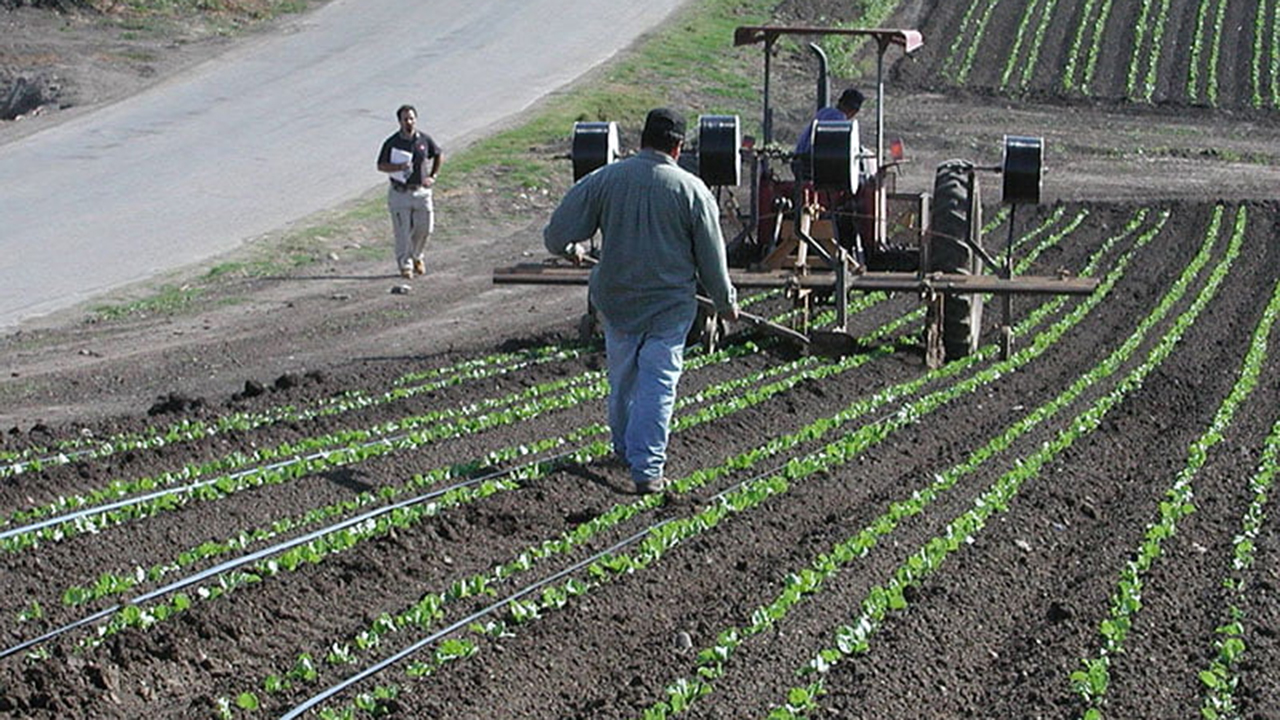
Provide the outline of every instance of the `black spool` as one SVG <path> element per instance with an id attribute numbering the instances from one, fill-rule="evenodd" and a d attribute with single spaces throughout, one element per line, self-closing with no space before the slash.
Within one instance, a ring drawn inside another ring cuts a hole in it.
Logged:
<path id="1" fill-rule="evenodd" d="M 1006 136 L 1004 140 L 1004 156 L 1002 164 L 1003 185 L 1002 190 L 1003 202 L 1011 204 L 1038 204 L 1040 200 L 1042 177 L 1043 149 L 1043 138 L 1036 137 Z"/>
<path id="2" fill-rule="evenodd" d="M 812 129 L 811 174 L 815 187 L 830 189 L 855 191 L 859 184 L 857 160 L 860 147 L 857 121 L 816 121 Z"/>
<path id="3" fill-rule="evenodd" d="M 571 155 L 575 182 L 596 169 L 615 161 L 619 155 L 619 143 L 616 122 L 574 122 Z"/>
<path id="4" fill-rule="evenodd" d="M 741 130 L 738 116 L 708 115 L 699 118 L 698 167 L 698 175 L 709 186 L 737 186 L 741 179 Z"/>

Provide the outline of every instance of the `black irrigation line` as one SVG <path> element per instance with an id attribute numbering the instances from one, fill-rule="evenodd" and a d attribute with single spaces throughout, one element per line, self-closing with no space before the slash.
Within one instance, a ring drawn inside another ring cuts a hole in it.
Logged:
<path id="1" fill-rule="evenodd" d="M 366 512 L 282 542 L 223 562 L 74 621 L 41 635 L 0 651 L 0 659 L 36 646 L 73 630 L 106 618 L 128 606 L 137 606 L 226 572 L 307 543 L 331 533 L 337 532 L 396 510 L 425 502 L 455 490 L 470 487 L 501 477 L 514 474 L 527 468 L 542 465 L 554 466 L 579 452 L 575 450 L 554 455 L 511 468 L 479 476 Z"/>
<path id="2" fill-rule="evenodd" d="M 314 695 L 281 716 L 281 720 L 292 720 L 350 687 L 390 667 L 427 646 L 468 625 L 505 607 L 539 589 L 570 574 L 623 547 L 634 544 L 676 519 L 667 518 L 633 534 L 606 549 L 510 594 L 506 597 L 460 620 L 417 641 L 388 657 Z M 797 448 L 791 458 L 777 463 L 771 469 L 756 473 L 732 484 L 701 501 L 700 505 L 709 505 L 754 482 L 773 475 L 781 474 L 789 465 L 792 458 L 805 454 Z M 899 413 L 901 409 L 883 412 L 873 423 L 886 421 Z"/>
<path id="3" fill-rule="evenodd" d="M 103 619 L 129 606 L 137 606 L 220 574 L 346 528 L 395 510 L 423 502 L 455 490 L 467 487 L 537 466 L 555 467 L 562 461 L 583 451 L 585 446 L 525 463 L 509 469 L 480 476 L 366 512 L 287 541 L 232 559 L 84 617 L 37 637 L 0 651 L 0 659 L 43 643 L 76 629 Z M 185 488 L 173 488 L 105 506 L 98 506 L 73 514 L 79 516 L 101 512 L 159 496 L 196 488 L 216 482 L 215 479 L 190 485 Z M 304 458 L 298 458 L 237 473 L 229 477 L 235 477 L 289 465 L 304 459 L 311 459 L 327 454 L 323 451 Z M 59 522 L 58 517 L 30 526 L 39 527 Z M 382 439 L 366 445 L 383 444 L 394 441 L 399 437 Z M 0 534 L 0 539 L 23 530 L 19 528 Z"/>
<path id="4" fill-rule="evenodd" d="M 127 435 L 118 435 L 84 444 L 91 446 L 78 449 L 57 450 L 47 447 L 26 451 L 37 453 L 37 457 L 24 459 L 14 456 L 0 460 L 0 477 L 10 477 L 22 473 L 25 467 L 35 464 L 51 466 L 69 464 L 83 457 L 97 459 L 116 454 L 119 450 L 107 449 L 130 440 Z M 263 413 L 264 419 L 253 425 L 253 429 L 294 420 L 329 416 L 392 402 L 405 398 L 384 398 L 379 395 L 366 395 L 361 389 L 355 397 L 363 399 L 365 403 L 348 408 L 332 410 L 337 404 L 330 398 L 313 403 L 313 407 L 300 410 L 279 406 Z M 537 365 L 541 361 L 555 361 L 554 355 L 577 351 L 571 346 L 549 345 L 514 354 L 498 362 L 506 364 L 493 371 L 497 375 L 503 375 Z M 476 370 L 465 366 L 471 361 L 463 361 L 451 367 L 439 368 L 438 376 L 434 380 L 409 388 L 413 391 L 408 397 L 433 383 L 453 381 L 460 376 L 463 381 L 484 379 L 489 376 L 466 376 Z M 201 437 L 207 438 L 226 434 L 229 430 L 218 425 L 238 415 L 252 417 L 253 413 L 234 413 L 217 419 L 206 427 Z M 186 438 L 124 449 L 151 450 L 161 447 L 172 447 L 190 442 L 193 438 Z M 393 387 L 402 387 L 401 382 L 407 375 L 392 382 Z M 177 425 L 169 425 L 169 431 L 173 432 Z M 72 443 L 77 441 L 59 441 L 63 443 Z"/>
<path id="5" fill-rule="evenodd" d="M 350 686 L 378 673 L 451 633 L 466 627 L 471 623 L 494 613 L 521 598 L 586 567 L 607 555 L 643 539 L 655 528 L 673 522 L 673 517 L 636 533 L 593 555 L 540 580 L 419 640 L 385 659 L 311 697 L 282 716 L 280 720 L 292 720 Z"/>
<path id="6" fill-rule="evenodd" d="M 0 541 L 16 536 L 40 530 L 50 526 L 68 524 L 92 515 L 101 514 L 128 507 L 171 495 L 190 493 L 228 479 L 235 480 L 261 473 L 274 471 L 304 462 L 320 459 L 339 451 L 359 450 L 393 443 L 408 438 L 410 432 L 366 442 L 354 448 L 343 448 L 319 451 L 305 456 L 298 456 L 277 462 L 245 469 L 177 487 L 173 487 L 105 504 L 89 506 L 66 514 L 51 517 L 22 526 L 0 530 Z"/>
<path id="7" fill-rule="evenodd" d="M 270 472 L 313 460 L 321 459 L 333 453 L 356 451 L 379 446 L 392 445 L 410 437 L 414 431 L 407 431 L 398 434 L 380 437 L 355 446 L 345 446 L 320 450 L 304 456 L 298 456 L 268 464 L 245 468 L 181 486 L 166 488 L 108 503 L 89 506 L 70 512 L 49 517 L 21 526 L 0 529 L 0 541 L 38 531 L 49 527 L 70 524 L 87 517 L 130 507 L 168 496 L 187 494 L 229 479 L 237 480 L 257 474 Z"/>
<path id="8" fill-rule="evenodd" d="M 67 465 L 82 457 L 94 459 L 114 454 L 103 449 L 122 441 L 117 438 L 107 438 L 82 449 L 56 451 L 49 448 L 43 448 L 36 451 L 49 454 L 30 459 L 6 458 L 0 462 L 0 477 L 16 475 L 20 468 L 37 463 L 44 465 Z M 512 357 L 500 361 L 506 364 L 493 371 L 495 375 L 504 375 L 538 365 L 542 362 L 571 359 L 580 348 L 570 345 L 547 345 L 517 353 L 511 353 Z M 441 368 L 439 376 L 433 382 L 453 379 L 461 376 L 464 381 L 486 379 L 490 376 L 468 377 L 466 373 L 475 372 L 473 368 L 465 367 L 467 360 L 448 368 Z M 311 408 L 299 411 L 304 415 L 310 413 L 318 416 L 346 413 L 348 409 L 326 414 L 327 409 L 322 401 Z M 281 411 L 279 416 L 270 418 L 255 427 L 275 425 L 292 419 Z M 381 404 L 380 396 L 362 396 L 371 402 L 349 409 L 353 410 Z M 762 300 L 769 293 L 763 292 L 744 299 L 744 303 Z M 156 447 L 173 447 L 189 440 L 165 441 Z M 206 431 L 205 438 L 225 434 L 224 430 Z M 569 352 L 569 357 L 554 357 Z M 392 382 L 393 386 L 399 386 L 400 380 Z M 414 389 L 426 387 L 429 383 L 425 383 Z M 151 445 L 140 449 L 154 449 Z M 278 408 L 267 413 L 276 412 Z"/>
<path id="9" fill-rule="evenodd" d="M 323 458 L 331 454 L 362 450 L 368 448 L 395 444 L 413 435 L 413 430 L 397 434 L 380 437 L 355 446 L 347 446 L 325 449 L 303 456 L 297 456 L 276 462 L 243 469 L 176 487 L 171 487 L 109 503 L 89 506 L 65 514 L 49 517 L 26 525 L 0 530 L 0 541 L 53 526 L 73 523 L 88 516 L 106 513 L 172 495 L 187 494 L 229 479 L 236 480 L 257 474 L 270 472 L 302 463 Z"/>
<path id="10" fill-rule="evenodd" d="M 585 568 L 599 560 L 623 548 L 636 544 L 678 518 L 666 518 L 650 525 L 598 552 L 550 575 L 540 579 L 469 615 L 416 641 L 382 660 L 310 697 L 281 716 L 280 720 L 292 720 L 350 687 L 389 668 L 435 642 L 483 618 L 494 614 L 520 599 Z M 788 464 L 784 462 L 769 470 L 755 474 L 732 484 L 707 498 L 703 505 L 708 505 L 718 501 L 756 481 L 782 472 Z"/>

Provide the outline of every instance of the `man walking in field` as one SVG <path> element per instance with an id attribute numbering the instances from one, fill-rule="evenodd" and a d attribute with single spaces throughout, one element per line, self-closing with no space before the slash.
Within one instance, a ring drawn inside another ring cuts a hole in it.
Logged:
<path id="1" fill-rule="evenodd" d="M 589 296 L 603 323 L 610 387 L 608 416 L 616 459 L 627 465 L 639 494 L 662 491 L 669 427 L 683 362 L 685 338 L 695 318 L 699 282 L 713 300 L 717 313 L 729 320 L 737 320 L 736 292 L 729 280 L 717 201 L 701 180 L 677 165 L 686 130 L 685 118 L 671 109 L 659 108 L 648 112 L 641 138 L 641 151 L 629 159 L 599 168 L 576 183 L 564 197 L 543 233 L 547 250 L 581 261 L 585 253 L 582 243 L 601 231 L 600 256 L 589 280 Z"/>
<path id="2" fill-rule="evenodd" d="M 394 230 L 396 263 L 402 277 L 409 279 L 426 273 L 424 250 L 434 224 L 434 212 L 432 189 L 440 170 L 443 159 L 442 151 L 431 136 L 417 129 L 417 111 L 412 105 L 404 105 L 397 109 L 396 116 L 401 128 L 385 140 L 378 155 L 377 169 L 389 175 L 388 206 Z"/>

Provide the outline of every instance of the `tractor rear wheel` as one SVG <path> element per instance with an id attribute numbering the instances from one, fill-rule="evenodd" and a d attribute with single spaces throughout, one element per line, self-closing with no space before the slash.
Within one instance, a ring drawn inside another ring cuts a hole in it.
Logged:
<path id="1" fill-rule="evenodd" d="M 978 274 L 982 268 L 982 260 L 966 240 L 981 247 L 981 207 L 977 180 L 974 176 L 972 163 L 961 160 L 950 160 L 938 166 L 935 177 L 930 224 L 930 271 L 959 274 Z M 968 356 L 977 350 L 981 329 L 983 298 L 981 294 L 947 294 L 943 300 L 942 334 L 946 360 L 953 360 Z"/>

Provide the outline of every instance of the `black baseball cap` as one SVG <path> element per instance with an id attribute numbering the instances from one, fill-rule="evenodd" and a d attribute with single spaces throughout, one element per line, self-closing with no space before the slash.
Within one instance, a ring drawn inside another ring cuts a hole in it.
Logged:
<path id="1" fill-rule="evenodd" d="M 678 112 L 669 108 L 655 108 L 648 113 L 643 130 L 643 135 L 653 137 L 665 136 L 680 139 L 684 138 L 686 131 L 686 119 Z"/>
<path id="2" fill-rule="evenodd" d="M 843 91 L 838 101 L 838 107 L 845 108 L 851 110 L 860 110 L 865 99 L 864 94 L 855 88 L 849 88 Z"/>

